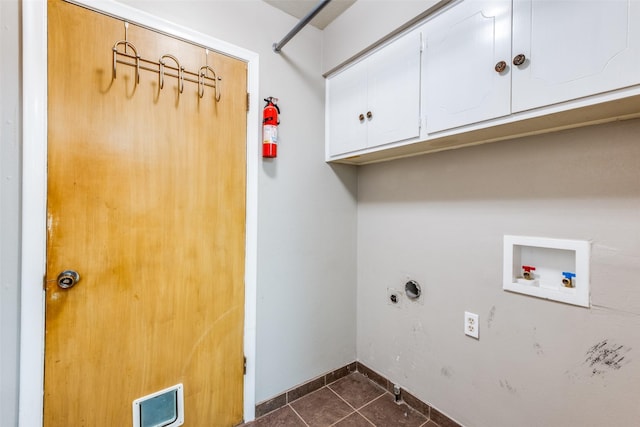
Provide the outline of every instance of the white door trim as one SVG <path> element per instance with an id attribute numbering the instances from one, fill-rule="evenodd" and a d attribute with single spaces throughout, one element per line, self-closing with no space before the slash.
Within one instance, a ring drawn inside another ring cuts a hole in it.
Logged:
<path id="1" fill-rule="evenodd" d="M 43 424 L 44 356 L 44 315 L 45 299 L 43 289 L 46 265 L 47 127 L 47 13 L 46 0 L 24 0 L 22 4 L 22 72 L 23 146 L 21 260 L 20 388 L 19 397 L 19 427 L 37 427 Z M 259 114 L 258 93 L 259 59 L 258 54 L 178 25 L 125 5 L 109 1 L 73 0 L 73 2 L 107 14 L 121 18 L 187 41 L 205 46 L 247 62 L 248 66 L 248 92 L 253 94 L 247 120 L 247 173 L 244 349 L 247 360 L 247 370 L 244 382 L 244 420 L 251 421 L 255 416 L 256 293 L 257 270 L 257 200 L 259 153 Z"/>

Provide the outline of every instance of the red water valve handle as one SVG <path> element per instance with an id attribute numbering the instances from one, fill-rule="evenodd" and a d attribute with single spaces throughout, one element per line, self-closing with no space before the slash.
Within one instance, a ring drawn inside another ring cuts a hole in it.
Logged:
<path id="1" fill-rule="evenodd" d="M 536 269 L 535 267 L 531 266 L 522 266 L 522 269 L 527 272 L 535 271 Z"/>

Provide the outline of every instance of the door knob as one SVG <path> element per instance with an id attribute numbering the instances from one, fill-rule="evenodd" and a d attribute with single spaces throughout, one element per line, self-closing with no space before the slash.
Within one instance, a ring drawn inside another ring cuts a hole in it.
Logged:
<path id="1" fill-rule="evenodd" d="M 505 70 L 507 65 L 505 61 L 499 61 L 495 66 L 494 68 L 496 72 L 501 73 Z"/>
<path id="2" fill-rule="evenodd" d="M 364 119 L 364 114 L 359 114 L 359 121 L 363 121 Z"/>
<path id="3" fill-rule="evenodd" d="M 526 58 L 527 57 L 523 54 L 517 54 L 513 59 L 513 64 L 517 66 L 521 65 L 525 62 Z"/>
<path id="4" fill-rule="evenodd" d="M 366 115 L 368 119 L 371 119 L 372 118 L 372 114 L 371 111 L 368 111 Z"/>
<path id="5" fill-rule="evenodd" d="M 72 270 L 65 270 L 58 275 L 57 279 L 57 283 L 59 287 L 63 289 L 67 289 L 72 287 L 80 280 L 80 276 L 76 271 Z"/>

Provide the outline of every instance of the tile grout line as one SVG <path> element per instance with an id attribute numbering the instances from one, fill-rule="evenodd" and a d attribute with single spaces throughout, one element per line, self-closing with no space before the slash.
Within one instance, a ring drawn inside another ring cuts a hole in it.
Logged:
<path id="1" fill-rule="evenodd" d="M 360 411 L 359 409 L 352 405 L 347 401 L 339 394 L 328 385 L 324 386 L 332 392 L 340 399 L 355 411 L 338 420 L 330 426 L 333 426 L 347 418 L 356 413 L 363 418 L 373 426 L 376 427 L 376 425 L 364 415 Z M 381 389 L 382 393 L 378 396 L 364 403 L 360 407 L 360 409 L 371 404 L 382 397 L 389 392 L 385 389 L 384 389 L 376 383 L 369 379 L 370 378 L 364 377 L 373 384 L 377 385 Z M 337 382 L 336 380 L 330 384 Z"/>
<path id="2" fill-rule="evenodd" d="M 380 395 L 361 407 L 362 408 L 363 408 L 382 398 L 387 393 L 389 393 L 386 391 Z M 374 421 L 372 421 L 358 410 L 357 409 L 358 414 L 362 416 L 364 419 L 375 427 L 377 427 L 378 426 L 372 422 Z"/>
<path id="3" fill-rule="evenodd" d="M 335 391 L 330 387 L 327 386 L 328 389 L 340 399 L 344 402 L 355 411 L 357 411 L 357 408 L 356 408 L 343 398 Z"/>
<path id="4" fill-rule="evenodd" d="M 440 425 L 436 423 L 429 417 L 428 417 L 426 421 L 418 427 L 424 427 L 431 423 L 435 426 L 438 427 L 440 427 Z"/>
<path id="5" fill-rule="evenodd" d="M 377 426 L 363 414 L 359 410 L 371 404 L 377 400 L 381 398 L 387 394 L 391 394 L 390 392 L 369 378 L 360 373 L 362 375 L 369 381 L 373 384 L 377 386 L 381 391 L 380 395 L 364 403 L 358 408 L 352 405 L 347 401 L 328 385 L 326 387 L 331 391 L 339 398 L 343 401 L 350 407 L 354 409 L 354 412 L 358 414 L 373 426 Z M 335 422 L 332 426 L 354 414 L 352 413 Z"/>
<path id="6" fill-rule="evenodd" d="M 295 414 L 303 423 L 306 427 L 310 427 L 308 423 L 304 419 L 290 404 L 285 405 L 289 407 Z"/>
<path id="7" fill-rule="evenodd" d="M 333 426 L 337 424 L 337 423 L 342 421 L 354 414 L 358 412 L 357 409 L 343 398 L 337 392 L 327 385 L 328 386 L 324 386 L 329 390 L 352 409 L 354 411 L 348 414 L 344 417 L 338 420 L 332 424 L 330 425 Z"/>
<path id="8" fill-rule="evenodd" d="M 354 414 L 355 413 L 357 413 L 357 411 L 354 411 L 350 413 L 342 418 L 341 418 L 337 420 L 329 426 L 334 426 L 338 423 L 348 418 Z"/>
<path id="9" fill-rule="evenodd" d="M 289 406 L 299 420 L 302 421 L 305 427 L 311 427 L 302 416 L 302 415 L 295 410 L 291 404 L 304 397 L 319 391 L 323 388 L 326 388 L 354 411 L 341 418 L 330 425 L 334 426 L 338 423 L 356 414 L 357 414 L 374 427 L 377 427 L 370 419 L 360 412 L 360 410 L 389 394 L 393 398 L 394 396 L 388 388 L 390 381 L 386 380 L 387 384 L 386 388 L 368 376 L 364 372 L 357 370 L 348 372 L 343 376 L 328 383 L 326 374 L 323 379 L 324 385 L 317 389 L 307 393 L 288 403 L 288 392 L 284 393 L 287 403 L 281 407 Z M 352 405 L 335 390 L 331 386 L 337 383 L 352 374 L 360 374 L 365 378 L 381 392 L 380 395 L 362 404 L 359 409 Z M 435 427 L 441 427 L 433 421 L 430 415 L 426 415 L 409 405 L 403 401 L 402 403 L 412 410 L 426 417 L 426 420 L 417 427 L 427 427 L 431 421 Z M 275 409 L 269 413 L 279 410 Z M 260 417 L 263 417 L 268 414 L 264 414 Z"/>
<path id="10" fill-rule="evenodd" d="M 380 389 L 381 393 L 380 395 L 366 402 L 359 407 L 361 408 L 356 408 L 348 402 L 334 390 L 328 385 L 326 387 L 334 393 L 338 397 L 350 406 L 359 415 L 372 425 L 372 426 L 376 427 L 376 424 L 367 417 L 359 411 L 363 408 L 371 404 L 387 395 L 393 398 L 394 396 L 388 389 L 383 387 L 379 384 L 368 377 L 361 372 L 358 372 L 362 375 L 370 382 L 378 388 Z M 424 427 L 431 421 L 430 417 L 423 414 L 403 401 L 402 403 L 408 408 L 413 411 L 427 418 L 422 424 L 417 427 Z M 332 426 L 354 414 L 352 413 L 336 421 Z M 332 384 L 340 380 L 338 380 L 331 383 Z"/>
<path id="11" fill-rule="evenodd" d="M 369 368 L 362 363 L 363 371 L 358 370 L 362 375 L 374 384 L 378 386 L 384 390 L 386 395 L 387 392 L 393 397 L 395 397 L 389 388 L 389 384 L 394 384 L 387 378 L 381 375 Z M 422 400 L 415 398 L 419 401 L 427 405 L 429 409 L 429 414 L 427 415 L 424 414 L 416 408 L 410 405 L 402 398 L 402 403 L 412 410 L 418 413 L 427 418 L 425 422 L 417 427 L 423 427 L 431 421 L 436 427 L 440 427 L 440 424 L 435 423 L 432 419 L 431 415 L 431 411 L 434 409 L 432 405 L 422 401 Z M 372 378 L 367 375 L 366 370 L 370 371 L 379 376 L 385 381 L 386 381 L 387 387 L 385 387 L 380 384 Z M 357 364 L 358 368 L 361 366 Z"/>
<path id="12" fill-rule="evenodd" d="M 376 425 L 364 415 L 361 413 L 357 411 L 357 413 L 361 416 L 368 422 L 373 426 L 376 427 Z"/>

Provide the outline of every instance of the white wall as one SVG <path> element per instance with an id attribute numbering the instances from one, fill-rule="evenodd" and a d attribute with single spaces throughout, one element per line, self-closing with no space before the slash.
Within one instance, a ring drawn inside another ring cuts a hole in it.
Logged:
<path id="1" fill-rule="evenodd" d="M 324 43 L 323 56 L 323 72 L 327 72 L 338 66 L 348 59 L 368 48 L 373 44 L 422 13 L 438 2 L 434 0 L 358 0 L 334 21 L 326 27 L 323 36 Z"/>
<path id="2" fill-rule="evenodd" d="M 637 362 L 640 345 L 640 186 L 640 121 L 634 120 L 485 145 L 360 167 L 358 171 L 358 359 L 466 426 L 563 426 L 636 425 L 640 412 L 636 401 L 640 391 L 640 366 Z M 505 234 L 581 239 L 592 241 L 592 309 L 587 309 L 504 292 L 502 288 L 502 239 Z M 411 18 L 394 17 L 387 8 L 396 1 L 359 1 L 344 15 L 325 29 L 325 71 L 379 39 L 379 28 L 391 31 Z M 424 292 L 421 302 L 411 303 L 405 297 L 400 308 L 388 304 L 387 288 L 402 288 L 408 276 L 420 282 Z M 463 336 L 463 314 L 466 309 L 480 315 L 480 341 Z M 606 341 L 597 352 L 589 351 Z M 357 26 L 356 36 L 348 30 Z M 433 2 L 422 2 L 427 9 Z"/>
<path id="3" fill-rule="evenodd" d="M 308 26 L 286 45 L 281 54 L 272 52 L 272 44 L 280 40 L 298 21 L 261 1 L 122 1 L 158 16 L 258 53 L 260 57 L 260 93 L 251 96 L 278 97 L 281 110 L 280 140 L 278 159 L 261 161 L 258 192 L 259 196 L 258 252 L 256 402 L 273 397 L 285 390 L 355 360 L 356 169 L 349 167 L 324 164 L 324 83 L 321 66 L 321 31 Z"/>
<path id="4" fill-rule="evenodd" d="M 5 58 L 0 64 L 0 151 L 0 417 L 3 426 L 17 426 L 18 387 L 19 319 L 19 255 L 20 205 L 20 175 L 21 147 L 20 140 L 19 57 L 19 9 L 17 0 L 2 0 L 0 4 L 0 57 Z"/>
<path id="5" fill-rule="evenodd" d="M 637 397 L 640 393 L 640 365 L 636 361 L 640 342 L 640 186 L 640 147 L 637 143 L 639 120 L 502 142 L 364 167 L 359 170 L 358 223 L 358 359 L 466 426 L 565 426 L 634 425 L 640 417 Z M 507 234 L 588 240 L 592 242 L 591 279 L 592 309 L 587 309 L 502 291 L 502 238 Z M 407 276 L 417 280 L 425 291 L 420 304 L 405 300 L 399 309 L 387 303 L 387 287 L 401 288 Z M 480 315 L 480 341 L 463 335 L 463 311 L 470 311 Z M 606 340 L 608 344 L 596 353 L 605 359 L 592 365 L 589 350 Z"/>

